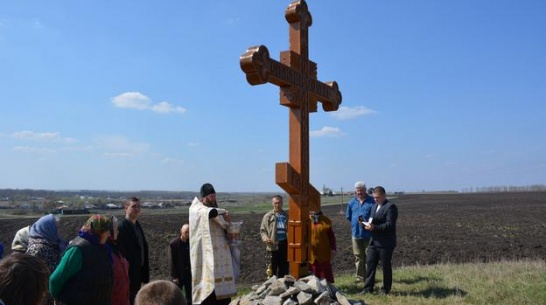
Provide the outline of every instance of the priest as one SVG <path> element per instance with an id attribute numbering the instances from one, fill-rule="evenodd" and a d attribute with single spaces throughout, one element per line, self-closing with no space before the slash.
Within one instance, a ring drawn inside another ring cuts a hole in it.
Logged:
<path id="1" fill-rule="evenodd" d="M 212 304 L 229 304 L 232 297 L 237 294 L 229 242 L 230 237 L 226 230 L 231 218 L 226 210 L 218 208 L 214 187 L 209 183 L 204 183 L 200 190 L 200 199 L 195 197 L 189 209 L 190 241 L 190 249 L 192 280 L 192 300 L 193 304 L 207 305 Z"/>

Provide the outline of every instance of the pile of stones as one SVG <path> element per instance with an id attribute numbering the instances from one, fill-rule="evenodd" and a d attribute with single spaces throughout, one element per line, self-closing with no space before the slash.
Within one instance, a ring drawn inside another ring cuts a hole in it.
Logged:
<path id="1" fill-rule="evenodd" d="M 312 275 L 297 280 L 289 274 L 281 279 L 273 276 L 261 285 L 256 285 L 252 287 L 252 292 L 246 295 L 237 298 L 231 301 L 230 305 L 306 305 L 310 304 L 325 305 L 365 305 L 364 301 L 349 300 L 331 284 L 324 280 Z"/>

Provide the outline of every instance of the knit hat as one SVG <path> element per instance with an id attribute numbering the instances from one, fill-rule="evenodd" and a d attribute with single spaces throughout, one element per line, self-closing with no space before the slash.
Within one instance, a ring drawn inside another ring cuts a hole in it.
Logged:
<path id="1" fill-rule="evenodd" d="M 105 232 L 109 231 L 112 227 L 112 223 L 109 217 L 102 215 L 98 214 L 96 215 L 92 215 L 86 222 L 82 228 L 82 230 L 88 233 L 96 235 L 100 235 Z"/>
<path id="2" fill-rule="evenodd" d="M 200 190 L 201 199 L 211 194 L 215 194 L 216 193 L 213 186 L 209 183 L 204 183 L 206 184 L 203 184 Z"/>

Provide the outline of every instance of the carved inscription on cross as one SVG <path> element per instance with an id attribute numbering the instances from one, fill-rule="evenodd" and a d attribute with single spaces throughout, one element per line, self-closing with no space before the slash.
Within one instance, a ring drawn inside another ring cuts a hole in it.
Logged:
<path id="1" fill-rule="evenodd" d="M 290 264 L 290 274 L 297 278 L 307 275 L 308 270 L 309 234 L 310 224 L 308 211 L 320 209 L 320 194 L 309 182 L 309 112 L 317 112 L 317 103 L 321 102 L 324 111 L 336 111 L 341 103 L 342 98 L 336 82 L 327 82 L 323 83 L 317 80 L 317 64 L 308 59 L 308 30 L 312 23 L 312 18 L 305 0 L 291 2 L 285 12 L 285 17 L 289 25 L 289 36 L 290 50 L 280 52 L 280 63 L 270 58 L 268 49 L 263 45 L 249 48 L 240 58 L 240 65 L 246 76 L 247 81 L 253 86 L 270 82 L 280 87 L 280 104 L 289 108 L 289 163 L 276 163 L 276 183 L 289 194 L 288 249 L 288 260 Z"/>

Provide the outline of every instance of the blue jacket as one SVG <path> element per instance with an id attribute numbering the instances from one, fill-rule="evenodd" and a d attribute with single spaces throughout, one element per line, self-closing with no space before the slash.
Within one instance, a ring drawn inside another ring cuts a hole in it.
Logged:
<path id="1" fill-rule="evenodd" d="M 359 216 L 362 216 L 363 220 L 367 222 L 371 214 L 371 208 L 375 202 L 371 196 L 367 196 L 361 205 L 357 197 L 352 198 L 348 203 L 346 212 L 345 216 L 351 223 L 352 238 L 361 239 L 370 237 L 371 233 L 365 230 L 359 222 Z"/>

